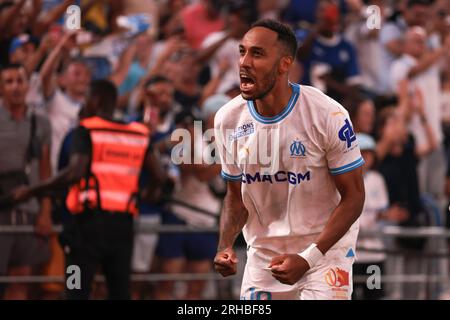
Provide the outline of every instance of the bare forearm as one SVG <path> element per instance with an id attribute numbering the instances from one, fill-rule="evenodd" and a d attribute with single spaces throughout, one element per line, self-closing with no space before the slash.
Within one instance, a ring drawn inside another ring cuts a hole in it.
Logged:
<path id="1" fill-rule="evenodd" d="M 83 174 L 78 170 L 70 167 L 63 170 L 57 175 L 38 184 L 38 185 L 31 187 L 33 196 L 43 197 L 47 196 L 53 191 L 60 189 L 65 188 L 78 181 L 83 177 Z"/>
<path id="2" fill-rule="evenodd" d="M 199 63 L 204 63 L 209 60 L 224 43 L 229 39 L 229 35 L 227 35 L 215 43 L 208 47 L 200 51 L 196 56 L 196 62 Z"/>
<path id="3" fill-rule="evenodd" d="M 316 241 L 317 248 L 324 254 L 343 237 L 360 215 L 364 204 L 365 196 L 364 183 L 362 175 L 362 169 L 361 167 L 343 174 L 333 176 L 333 179 L 338 190 L 341 196 L 340 202 L 331 214 L 323 230 Z"/>
<path id="4" fill-rule="evenodd" d="M 51 198 L 49 197 L 43 197 L 45 198 L 41 198 L 40 205 L 40 214 L 47 215 L 50 219 L 51 215 Z"/>
<path id="5" fill-rule="evenodd" d="M 36 52 L 32 55 L 31 55 L 30 59 L 27 60 L 24 65 L 26 72 L 27 70 L 28 75 L 31 75 L 36 69 L 40 61 L 44 58 L 46 51 L 46 49 L 44 47 L 40 46 Z"/>
<path id="6" fill-rule="evenodd" d="M 117 86 L 120 86 L 127 76 L 129 71 L 129 69 L 133 61 L 134 57 L 136 53 L 136 47 L 133 43 L 130 47 L 128 47 L 121 57 L 120 62 L 118 66 L 118 69 L 110 76 L 110 80 Z"/>
<path id="7" fill-rule="evenodd" d="M 55 84 L 52 78 L 56 70 L 57 65 L 61 61 L 62 57 L 63 43 L 59 43 L 50 54 L 45 61 L 40 72 L 40 76 L 43 88 L 43 93 L 46 98 L 50 97 L 53 93 L 55 86 Z"/>
<path id="8" fill-rule="evenodd" d="M 412 67 L 408 73 L 408 78 L 410 79 L 416 76 L 425 71 L 438 61 L 443 55 L 445 53 L 444 48 L 441 48 L 431 53 L 430 53 L 420 60 L 416 66 Z"/>
<path id="9" fill-rule="evenodd" d="M 365 198 L 361 199 L 349 199 L 341 201 L 337 208 L 333 211 L 324 229 L 320 235 L 316 242 L 318 248 L 321 252 L 325 254 L 331 247 L 341 239 L 350 228 L 360 215 L 363 207 L 364 199 Z"/>
<path id="10" fill-rule="evenodd" d="M 36 22 L 34 27 L 34 31 L 33 33 L 39 36 L 40 35 L 44 34 L 48 29 L 50 25 L 59 19 L 64 13 L 67 8 L 72 4 L 72 0 L 65 0 L 65 1 L 55 7 L 41 20 Z"/>
<path id="11" fill-rule="evenodd" d="M 16 19 L 23 7 L 26 1 L 27 0 L 22 0 L 18 2 L 10 9 L 7 12 L 0 21 L 0 39 L 4 38 L 4 36 L 8 36 L 9 34 L 8 30 L 12 22 Z"/>
<path id="12" fill-rule="evenodd" d="M 224 205 L 222 211 L 220 222 L 220 240 L 219 238 L 218 252 L 226 248 L 231 248 L 242 229 L 247 221 L 248 217 L 248 213 L 241 201 L 236 201 L 236 199 L 228 193 L 224 200 Z"/>
<path id="13" fill-rule="evenodd" d="M 315 40 L 317 36 L 317 32 L 314 30 L 312 30 L 303 43 L 299 48 L 297 54 L 297 58 L 301 60 L 302 61 L 307 58 L 310 55 L 314 41 Z"/>
<path id="14" fill-rule="evenodd" d="M 36 0 L 34 1 L 33 2 L 33 6 L 29 20 L 29 24 L 31 27 L 33 33 L 33 31 L 34 27 L 37 22 L 37 20 L 42 9 L 42 0 Z"/>

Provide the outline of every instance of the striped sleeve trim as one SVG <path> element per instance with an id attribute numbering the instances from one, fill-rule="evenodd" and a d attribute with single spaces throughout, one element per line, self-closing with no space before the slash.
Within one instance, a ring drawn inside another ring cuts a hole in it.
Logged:
<path id="1" fill-rule="evenodd" d="M 361 166 L 365 163 L 362 157 L 359 158 L 359 159 L 346 165 L 336 168 L 330 169 L 330 173 L 333 175 L 337 175 L 345 173 L 353 170 Z"/>
<path id="2" fill-rule="evenodd" d="M 223 171 L 221 171 L 221 175 L 223 179 L 231 181 L 240 181 L 242 177 L 242 174 L 238 175 L 232 175 L 228 174 Z"/>

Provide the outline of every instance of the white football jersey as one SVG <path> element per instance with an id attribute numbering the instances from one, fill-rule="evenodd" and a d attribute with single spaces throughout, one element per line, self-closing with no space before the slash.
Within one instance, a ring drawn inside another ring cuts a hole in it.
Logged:
<path id="1" fill-rule="evenodd" d="M 358 142 L 347 112 L 340 104 L 313 87 L 291 83 L 292 95 L 288 104 L 276 117 L 262 117 L 257 111 L 253 101 L 247 101 L 238 96 L 222 107 L 217 113 L 215 119 L 215 134 L 222 167 L 222 176 L 227 180 L 242 181 L 242 194 L 243 202 L 249 214 L 248 220 L 243 230 L 244 237 L 249 246 L 279 253 L 294 253 L 304 249 L 315 240 L 326 224 L 332 212 L 337 206 L 341 198 L 332 176 L 344 173 L 360 167 L 364 162 L 360 152 Z M 358 231 L 358 220 L 346 234 L 334 247 L 348 247 L 354 250 Z"/>

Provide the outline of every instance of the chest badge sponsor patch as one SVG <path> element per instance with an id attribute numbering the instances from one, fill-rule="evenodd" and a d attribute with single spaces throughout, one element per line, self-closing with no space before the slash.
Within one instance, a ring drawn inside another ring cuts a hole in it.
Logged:
<path id="1" fill-rule="evenodd" d="M 239 138 L 253 134 L 255 131 L 255 127 L 253 122 L 251 122 L 242 125 L 236 128 L 235 127 L 234 133 L 229 135 L 229 140 L 232 141 L 239 139 Z"/>

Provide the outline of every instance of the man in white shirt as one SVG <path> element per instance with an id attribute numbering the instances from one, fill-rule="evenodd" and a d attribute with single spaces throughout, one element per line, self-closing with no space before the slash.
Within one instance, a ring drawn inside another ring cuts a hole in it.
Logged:
<path id="1" fill-rule="evenodd" d="M 382 69 L 387 70 L 391 68 L 392 63 L 404 53 L 404 44 L 403 42 L 405 33 L 408 28 L 414 26 L 420 26 L 424 28 L 430 16 L 430 1 L 424 0 L 408 0 L 403 10 L 397 14 L 395 14 L 382 25 L 380 31 L 380 42 L 382 46 L 381 57 Z M 381 74 L 382 85 L 382 89 L 386 94 L 394 92 L 389 82 L 389 72 L 385 72 Z"/>
<path id="2" fill-rule="evenodd" d="M 450 36 L 445 41 L 444 46 L 433 51 L 428 51 L 426 45 L 427 36 L 425 30 L 420 27 L 412 27 L 406 32 L 404 47 L 405 52 L 403 56 L 394 62 L 391 69 L 391 76 L 393 88 L 397 88 L 402 80 L 409 80 L 409 88 L 410 92 L 419 90 L 423 98 L 423 102 L 425 110 L 425 117 L 422 119 L 417 113 L 412 115 L 409 124 L 409 129 L 414 136 L 418 150 L 426 150 L 428 143 L 428 137 L 423 126 L 421 125 L 421 121 L 425 121 L 429 123 L 434 135 L 438 148 L 434 150 L 428 150 L 422 158 L 418 169 L 421 192 L 427 192 L 434 196 L 436 200 L 443 201 L 444 194 L 445 172 L 446 168 L 445 155 L 442 144 L 443 140 L 443 135 L 441 123 L 442 119 L 441 108 L 441 91 L 439 62 L 450 49 Z"/>
<path id="3" fill-rule="evenodd" d="M 211 70 L 212 77 L 215 77 L 219 74 L 221 62 L 227 61 L 230 67 L 221 79 L 221 82 L 215 93 L 225 93 L 231 87 L 239 83 L 238 69 L 239 53 L 236 49 L 242 37 L 249 28 L 253 17 L 252 12 L 242 3 L 237 5 L 231 5 L 227 23 L 228 25 L 228 30 L 215 32 L 209 35 L 203 42 L 199 57 L 200 62 L 205 61 L 209 58 L 209 63 Z"/>
<path id="4" fill-rule="evenodd" d="M 357 220 L 364 204 L 364 187 L 361 169 L 363 161 L 347 111 L 339 104 L 315 88 L 288 82 L 289 71 L 295 59 L 297 47 L 295 36 L 288 27 L 274 20 L 261 20 L 253 25 L 243 38 L 239 46 L 241 94 L 220 109 L 215 118 L 215 135 L 222 166 L 222 176 L 228 181 L 220 225 L 220 238 L 215 263 L 216 270 L 226 277 L 235 273 L 237 260 L 232 246 L 241 229 L 248 246 L 247 261 L 241 292 L 241 299 L 350 299 L 352 290 L 351 274 L 358 228 Z M 265 149 L 270 156 L 269 165 L 258 156 L 257 148 Z"/>
<path id="5" fill-rule="evenodd" d="M 72 41 L 76 33 L 67 33 L 60 40 L 47 58 L 40 72 L 40 77 L 44 96 L 47 101 L 47 112 L 52 128 L 52 138 L 51 161 L 53 172 L 56 173 L 60 150 L 63 141 L 68 132 L 77 126 L 79 113 L 87 95 L 91 79 L 91 73 L 86 63 L 80 59 L 75 59 L 69 60 L 64 63 L 62 73 L 58 79 L 56 71 L 59 62 L 70 47 Z"/>

